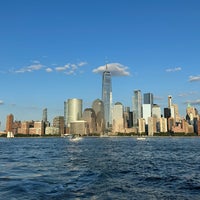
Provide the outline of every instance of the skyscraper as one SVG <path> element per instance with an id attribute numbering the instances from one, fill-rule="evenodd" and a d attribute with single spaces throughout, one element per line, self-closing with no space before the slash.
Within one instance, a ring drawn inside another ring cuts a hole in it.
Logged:
<path id="1" fill-rule="evenodd" d="M 144 96 L 144 104 L 149 104 L 153 105 L 153 94 L 151 93 L 146 93 L 142 96 Z"/>
<path id="2" fill-rule="evenodd" d="M 92 109 L 95 111 L 96 119 L 97 133 L 101 133 L 104 132 L 105 128 L 104 110 L 104 106 L 103 101 L 99 100 L 101 99 L 97 99 L 93 102 L 92 107 Z"/>
<path id="3" fill-rule="evenodd" d="M 46 108 L 44 109 L 43 110 L 43 115 L 42 120 L 45 122 L 47 122 L 47 108 Z"/>
<path id="4" fill-rule="evenodd" d="M 14 118 L 13 114 L 9 114 L 7 117 L 6 124 L 6 133 L 11 132 L 12 132 L 12 129 Z"/>
<path id="5" fill-rule="evenodd" d="M 124 114 L 123 110 L 124 112 L 123 105 L 119 102 L 115 103 L 115 104 L 113 108 L 113 132 L 123 132 L 124 130 Z"/>
<path id="6" fill-rule="evenodd" d="M 152 117 L 152 113 L 153 99 L 153 94 L 151 93 L 146 93 L 143 95 L 144 101 L 142 108 L 143 108 L 142 111 L 143 117 L 145 120 L 146 124 L 148 124 L 148 118 L 151 117 Z"/>
<path id="7" fill-rule="evenodd" d="M 69 99 L 65 102 L 64 103 L 64 115 L 65 125 L 66 127 L 70 127 L 70 122 L 77 121 L 77 120 L 81 120 L 82 116 L 82 99 L 78 99 L 74 98 L 73 99 Z"/>
<path id="8" fill-rule="evenodd" d="M 141 92 L 140 90 L 136 90 L 134 91 L 133 102 L 133 126 L 137 126 L 138 124 L 137 122 L 139 118 L 142 118 L 142 99 Z"/>
<path id="9" fill-rule="evenodd" d="M 112 87 L 111 76 L 111 72 L 108 71 L 107 66 L 106 67 L 106 71 L 103 72 L 102 81 L 102 100 L 104 104 L 104 111 L 105 123 L 105 127 L 108 129 L 112 124 L 112 115 L 111 111 L 112 107 Z"/>

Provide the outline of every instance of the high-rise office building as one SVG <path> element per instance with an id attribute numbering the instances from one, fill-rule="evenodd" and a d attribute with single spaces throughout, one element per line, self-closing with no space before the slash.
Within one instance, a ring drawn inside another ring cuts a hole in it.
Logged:
<path id="1" fill-rule="evenodd" d="M 152 108 L 152 116 L 157 118 L 161 118 L 161 109 L 159 105 L 155 104 L 154 104 Z"/>
<path id="2" fill-rule="evenodd" d="M 102 81 L 102 100 L 104 104 L 104 109 L 105 125 L 106 129 L 108 129 L 112 124 L 112 111 L 111 113 L 112 109 L 112 85 L 111 76 L 111 72 L 108 71 L 107 66 L 106 67 L 106 71 L 103 72 Z"/>
<path id="3" fill-rule="evenodd" d="M 143 118 L 145 119 L 145 123 L 148 124 L 148 118 L 151 117 L 152 117 L 152 113 L 153 101 L 153 94 L 151 93 L 145 93 L 143 96 L 143 103 L 142 110 Z"/>
<path id="4" fill-rule="evenodd" d="M 44 109 L 43 110 L 43 117 L 42 118 L 43 122 L 47 122 L 47 108 L 46 108 Z"/>
<path id="5" fill-rule="evenodd" d="M 136 90 L 134 91 L 133 102 L 133 126 L 137 126 L 139 124 L 137 123 L 139 118 L 142 118 L 142 99 L 141 92 L 140 90 Z"/>
<path id="6" fill-rule="evenodd" d="M 62 116 L 56 116 L 58 117 L 54 117 L 53 122 L 53 127 L 54 127 L 58 128 L 59 132 L 59 134 L 64 135 L 64 117 Z"/>
<path id="7" fill-rule="evenodd" d="M 123 132 L 124 130 L 124 117 L 123 113 L 124 115 L 123 109 L 124 111 L 123 106 L 120 102 L 118 102 L 116 103 L 115 104 L 113 108 L 113 132 Z"/>
<path id="8" fill-rule="evenodd" d="M 102 100 L 98 99 L 97 98 L 94 102 L 93 100 L 92 108 L 94 111 L 96 115 L 96 123 L 97 133 L 101 133 L 104 132 L 105 128 L 104 110 L 104 105 Z"/>
<path id="9" fill-rule="evenodd" d="M 85 120 L 87 122 L 86 127 L 86 133 L 88 134 L 95 133 L 96 131 L 96 116 L 95 111 L 91 108 L 86 108 L 83 113 L 83 120 Z"/>
<path id="10" fill-rule="evenodd" d="M 82 99 L 78 99 L 74 98 L 72 99 L 68 99 L 68 100 L 64 102 L 64 113 L 65 125 L 66 127 L 70 127 L 70 122 L 74 121 L 81 120 L 82 116 Z"/>
<path id="11" fill-rule="evenodd" d="M 6 124 L 6 133 L 11 132 L 12 132 L 12 129 L 14 118 L 13 114 L 9 114 L 7 117 Z"/>
<path id="12" fill-rule="evenodd" d="M 153 105 L 153 94 L 151 93 L 146 93 L 143 95 L 144 99 L 144 104 L 149 104 Z"/>

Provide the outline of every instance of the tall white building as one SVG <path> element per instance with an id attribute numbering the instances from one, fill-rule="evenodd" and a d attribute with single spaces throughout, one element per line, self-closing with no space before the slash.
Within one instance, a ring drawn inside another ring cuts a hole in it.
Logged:
<path id="1" fill-rule="evenodd" d="M 143 104 L 143 110 L 142 108 L 143 114 L 143 118 L 145 119 L 145 123 L 148 124 L 148 118 L 151 117 L 152 117 L 152 105 L 150 104 Z"/>
<path id="2" fill-rule="evenodd" d="M 143 110 L 142 108 L 143 113 L 143 117 L 145 120 L 146 124 L 148 124 L 148 118 L 151 117 L 152 117 L 152 113 L 153 101 L 153 94 L 151 93 L 145 93 L 143 96 L 144 103 L 143 104 Z"/>
<path id="3" fill-rule="evenodd" d="M 113 108 L 113 132 L 123 132 L 124 130 L 124 119 L 123 112 L 124 108 L 123 110 L 123 105 L 119 102 L 115 103 L 115 104 Z"/>
<path id="4" fill-rule="evenodd" d="M 65 125 L 66 127 L 70 127 L 70 123 L 74 121 L 81 120 L 82 118 L 82 99 L 72 98 L 74 99 L 69 99 L 65 102 L 64 103 L 64 113 Z"/>

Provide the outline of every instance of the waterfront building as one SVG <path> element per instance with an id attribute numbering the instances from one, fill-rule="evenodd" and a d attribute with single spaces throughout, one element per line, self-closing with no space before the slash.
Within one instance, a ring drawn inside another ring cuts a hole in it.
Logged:
<path id="1" fill-rule="evenodd" d="M 153 99 L 153 94 L 151 93 L 146 93 L 143 95 L 143 99 L 142 112 L 142 116 L 145 120 L 146 124 L 148 124 L 148 118 L 151 117 L 152 117 L 152 113 Z"/>
<path id="2" fill-rule="evenodd" d="M 175 122 L 174 118 L 171 117 L 167 119 L 168 123 L 168 131 L 171 132 L 173 127 L 175 126 Z"/>
<path id="3" fill-rule="evenodd" d="M 152 116 L 158 118 L 162 117 L 161 116 L 161 109 L 159 105 L 155 104 L 153 104 L 152 111 Z"/>
<path id="4" fill-rule="evenodd" d="M 51 126 L 47 127 L 46 127 L 45 131 L 45 135 L 59 135 L 60 133 L 59 128 Z"/>
<path id="5" fill-rule="evenodd" d="M 9 114 L 8 116 L 7 114 L 6 127 L 6 133 L 12 133 L 13 132 L 12 128 L 13 126 L 14 118 L 13 114 Z"/>
<path id="6" fill-rule="evenodd" d="M 138 125 L 137 120 L 140 118 L 142 118 L 142 99 L 141 92 L 140 90 L 136 90 L 134 91 L 133 102 L 133 125 L 134 127 Z"/>
<path id="7" fill-rule="evenodd" d="M 86 135 L 86 131 L 87 125 L 86 121 L 82 120 L 77 120 L 79 121 L 71 121 L 70 124 L 70 134 L 81 135 L 81 136 Z"/>
<path id="8" fill-rule="evenodd" d="M 97 133 L 101 133 L 105 131 L 105 126 L 104 111 L 104 105 L 102 100 L 98 99 L 97 99 L 93 101 L 92 108 L 94 111 L 96 115 L 96 127 Z"/>
<path id="9" fill-rule="evenodd" d="M 26 134 L 24 135 L 29 134 L 29 127 L 34 127 L 34 125 L 33 121 L 29 122 L 27 121 L 25 121 L 21 123 L 21 128 L 18 129 L 18 133 L 21 134 Z"/>
<path id="10" fill-rule="evenodd" d="M 43 114 L 42 118 L 43 122 L 45 122 L 46 124 L 47 120 L 47 108 L 46 108 L 44 109 L 43 110 Z"/>
<path id="11" fill-rule="evenodd" d="M 175 122 L 180 122 L 180 118 L 178 106 L 177 104 L 173 104 L 174 110 L 174 114 Z"/>
<path id="12" fill-rule="evenodd" d="M 64 116 L 56 116 L 58 117 L 54 117 L 53 122 L 53 127 L 55 127 L 59 129 L 59 135 L 64 135 Z"/>
<path id="13" fill-rule="evenodd" d="M 145 126 L 146 123 L 144 118 L 140 118 L 139 120 L 138 118 L 138 133 L 141 133 L 139 134 L 144 133 L 145 133 L 145 128 L 146 124 Z"/>
<path id="14" fill-rule="evenodd" d="M 74 99 L 68 99 L 68 100 L 64 102 L 64 117 L 65 125 L 66 127 L 70 127 L 70 123 L 73 121 L 81 120 L 82 118 L 82 99 L 72 98 Z"/>
<path id="15" fill-rule="evenodd" d="M 102 100 L 104 104 L 104 112 L 105 124 L 105 128 L 108 129 L 112 126 L 112 87 L 111 72 L 107 70 L 107 66 L 106 64 L 106 69 L 103 73 L 102 80 Z"/>
<path id="16" fill-rule="evenodd" d="M 153 117 L 149 117 L 148 120 L 148 136 L 153 136 L 154 134 L 154 128 Z"/>
<path id="17" fill-rule="evenodd" d="M 29 134 L 32 135 L 44 135 L 44 130 L 45 132 L 44 128 L 44 124 L 43 121 L 34 121 L 33 123 L 33 127 L 29 127 Z"/>
<path id="18" fill-rule="evenodd" d="M 85 127 L 87 127 L 86 132 L 87 134 L 96 133 L 97 129 L 96 124 L 96 116 L 95 111 L 91 108 L 86 108 L 83 113 L 83 120 L 87 122 L 87 126 Z"/>
<path id="19" fill-rule="evenodd" d="M 115 104 L 113 108 L 113 128 L 112 126 L 113 130 L 112 128 L 113 133 L 122 132 L 124 132 L 124 122 L 123 109 L 123 105 L 119 102 L 115 103 Z"/>
<path id="20" fill-rule="evenodd" d="M 167 119 L 162 117 L 160 119 L 159 117 L 160 123 L 160 131 L 158 132 L 165 133 L 167 132 Z"/>
<path id="21" fill-rule="evenodd" d="M 151 117 L 152 117 L 152 105 L 150 104 L 143 104 L 142 110 L 143 116 L 143 117 L 145 120 L 146 124 L 148 124 L 148 118 Z"/>
<path id="22" fill-rule="evenodd" d="M 129 128 L 133 127 L 133 123 L 132 112 L 130 111 L 130 107 L 125 107 L 124 112 L 124 128 Z"/>

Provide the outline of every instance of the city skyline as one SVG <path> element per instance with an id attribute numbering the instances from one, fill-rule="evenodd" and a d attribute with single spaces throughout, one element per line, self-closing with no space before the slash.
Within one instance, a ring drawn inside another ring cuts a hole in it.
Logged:
<path id="1" fill-rule="evenodd" d="M 0 2 L 0 22 L 1 26 L 0 39 L 1 44 L 0 49 L 0 78 L 1 82 L 0 111 L 1 130 L 5 124 L 6 116 L 12 112 L 16 120 L 41 120 L 43 108 L 48 108 L 48 120 L 52 121 L 55 116 L 63 115 L 63 102 L 68 99 L 73 98 L 83 99 L 83 108 L 91 107 L 93 101 L 97 98 L 101 99 L 101 89 L 102 73 L 105 69 L 106 63 L 112 75 L 112 82 L 113 104 L 120 102 L 125 106 L 132 107 L 133 90 L 141 90 L 142 94 L 151 92 L 154 96 L 154 103 L 160 105 L 163 113 L 163 108 L 168 106 L 167 101 L 168 94 L 173 96 L 173 103 L 178 104 L 180 115 L 185 116 L 188 102 L 199 110 L 200 100 L 199 84 L 200 80 L 199 58 L 200 46 L 200 30 L 199 26 L 200 14 L 200 3 L 196 1 L 143 1 L 102 1 L 96 2 L 88 0 L 84 1 L 45 1 L 27 1 L 21 0 L 16 2 L 4 1 Z"/>

